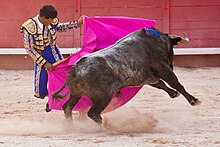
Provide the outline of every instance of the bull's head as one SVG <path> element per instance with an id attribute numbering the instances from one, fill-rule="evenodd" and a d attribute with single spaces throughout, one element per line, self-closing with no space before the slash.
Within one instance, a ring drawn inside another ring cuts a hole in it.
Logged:
<path id="1" fill-rule="evenodd" d="M 169 35 L 171 34 L 168 35 L 170 39 L 172 45 L 177 45 L 178 43 L 179 42 L 185 44 L 189 43 L 189 39 L 187 35 L 186 36 L 185 32 L 183 37 L 176 35 Z"/>
<path id="2" fill-rule="evenodd" d="M 185 44 L 189 43 L 189 39 L 187 35 L 186 36 L 185 32 L 183 37 L 176 35 L 165 34 L 169 37 L 170 43 L 169 51 L 168 56 L 168 58 L 170 62 L 170 66 L 173 70 L 173 54 L 174 56 L 173 47 L 174 45 L 178 45 L 178 41 L 179 42 L 183 44 Z"/>
<path id="3" fill-rule="evenodd" d="M 185 33 L 183 37 L 176 35 L 172 35 L 161 32 L 158 30 L 154 28 L 148 28 L 150 29 L 146 29 L 146 34 L 149 36 L 153 38 L 153 40 L 158 40 L 159 42 L 159 38 L 161 43 L 163 50 L 164 49 L 168 56 L 168 63 L 173 70 L 173 54 L 174 56 L 173 47 L 174 45 L 178 45 L 178 42 L 185 44 L 189 42 L 189 39 Z"/>

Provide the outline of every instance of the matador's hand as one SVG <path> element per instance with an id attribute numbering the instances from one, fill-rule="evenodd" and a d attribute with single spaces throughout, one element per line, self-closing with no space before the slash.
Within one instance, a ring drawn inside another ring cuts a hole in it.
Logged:
<path id="1" fill-rule="evenodd" d="M 78 21 L 77 24 L 79 27 L 84 23 L 84 16 L 81 16 Z"/>
<path id="2" fill-rule="evenodd" d="M 45 69 L 50 70 L 51 70 L 55 67 L 51 64 L 52 63 L 46 62 L 45 66 L 44 64 Z"/>

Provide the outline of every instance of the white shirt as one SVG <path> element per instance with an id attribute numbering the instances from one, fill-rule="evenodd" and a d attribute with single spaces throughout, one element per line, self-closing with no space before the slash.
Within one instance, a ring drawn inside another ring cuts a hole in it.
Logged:
<path id="1" fill-rule="evenodd" d="M 43 25 L 40 21 L 39 19 L 39 15 L 37 15 L 36 18 L 37 23 L 40 29 L 43 30 Z"/>

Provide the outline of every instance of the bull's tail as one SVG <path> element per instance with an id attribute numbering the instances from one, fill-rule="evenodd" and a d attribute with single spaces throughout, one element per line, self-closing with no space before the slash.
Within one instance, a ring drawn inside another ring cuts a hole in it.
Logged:
<path id="1" fill-rule="evenodd" d="M 61 91 L 65 89 L 64 88 L 68 85 L 71 80 L 71 79 L 75 74 L 75 64 L 71 69 L 67 77 L 65 82 L 61 88 L 57 91 L 52 94 L 52 98 L 55 99 L 62 99 L 66 97 L 69 93 L 69 89 L 65 94 L 60 94 Z"/>
<path id="2" fill-rule="evenodd" d="M 52 98 L 55 99 L 62 99 L 66 97 L 69 93 L 69 89 L 65 94 L 60 94 L 61 91 L 67 86 L 69 81 L 68 80 L 69 76 L 68 76 L 65 82 L 61 88 L 57 91 L 52 94 Z"/>

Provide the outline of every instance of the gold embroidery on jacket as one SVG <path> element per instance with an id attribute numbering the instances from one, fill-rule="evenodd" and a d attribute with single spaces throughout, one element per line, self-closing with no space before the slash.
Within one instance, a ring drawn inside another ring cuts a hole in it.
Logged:
<path id="1" fill-rule="evenodd" d="M 23 32 L 23 28 L 24 29 L 30 34 L 34 36 L 33 38 L 35 42 L 33 46 L 33 48 L 39 50 L 43 51 L 45 47 L 51 44 L 52 45 L 49 41 L 48 37 L 50 36 L 46 34 L 45 33 L 43 37 L 42 31 L 43 30 L 39 29 L 37 24 L 35 20 L 34 19 L 30 19 L 24 23 L 21 28 L 21 32 Z M 49 24 L 47 32 L 48 30 L 50 34 L 51 33 L 53 41 L 52 40 L 54 46 L 55 44 L 56 46 L 56 41 L 55 41 L 57 37 L 56 36 L 56 32 Z M 58 19 L 55 19 L 55 20 L 52 25 L 57 25 L 58 23 Z"/>
<path id="2" fill-rule="evenodd" d="M 36 34 L 37 30 L 37 26 L 36 21 L 33 20 L 35 19 L 28 19 L 27 21 L 23 23 L 20 29 L 21 34 L 23 31 L 24 28 L 28 33 L 32 35 Z"/>
<path id="3" fill-rule="evenodd" d="M 56 38 L 55 34 L 56 35 L 55 29 L 54 31 L 51 26 L 47 26 L 49 27 L 45 27 L 48 29 L 49 33 L 47 37 L 48 37 L 48 40 L 50 44 L 51 50 L 52 48 L 52 53 L 56 61 L 59 61 L 60 60 L 57 53 L 56 52 L 55 48 L 56 42 L 55 43 Z"/>
<path id="4" fill-rule="evenodd" d="M 35 88 L 35 94 L 38 98 L 40 96 L 39 91 L 39 85 L 40 87 L 39 82 L 41 70 L 41 67 L 37 66 L 36 69 L 37 67 L 36 72 L 36 76 L 35 83 L 36 81 Z"/>

